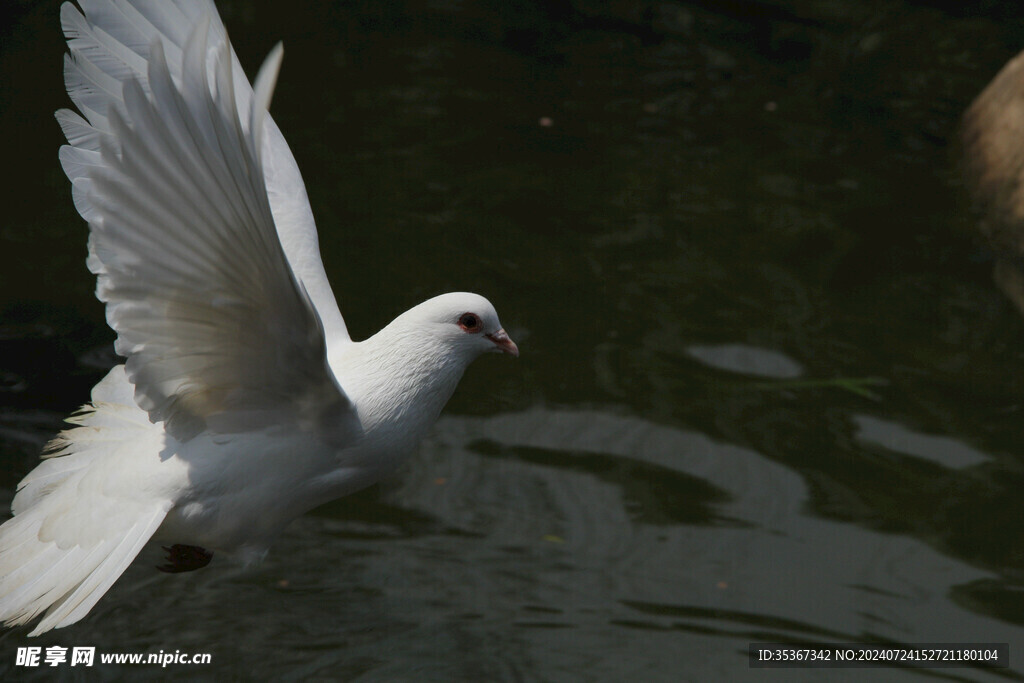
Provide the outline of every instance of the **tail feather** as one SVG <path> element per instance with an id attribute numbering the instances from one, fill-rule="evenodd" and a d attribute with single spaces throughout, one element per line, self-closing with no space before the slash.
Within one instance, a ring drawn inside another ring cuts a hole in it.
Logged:
<path id="1" fill-rule="evenodd" d="M 168 499 L 148 494 L 140 484 L 145 478 L 144 444 L 155 429 L 144 412 L 130 403 L 130 386 L 120 365 L 93 389 L 93 404 L 69 420 L 75 426 L 65 431 L 53 441 L 39 466 L 25 477 L 11 506 L 15 516 L 0 526 L 0 621 L 9 626 L 25 624 L 46 613 L 30 635 L 73 624 L 84 616 L 119 577 L 158 528 L 172 505 Z"/>
<path id="2" fill-rule="evenodd" d="M 101 560 L 77 586 L 49 608 L 45 616 L 29 635 L 36 635 L 54 628 L 59 628 L 76 622 L 86 615 L 134 559 L 162 522 L 167 512 L 166 506 L 152 510 L 147 518 L 140 518 L 124 535 L 111 551 L 100 554 Z"/>
<path id="3" fill-rule="evenodd" d="M 69 625 L 84 617 L 137 555 L 164 519 L 170 505 L 157 501 L 146 504 L 131 501 L 110 501 L 92 495 L 82 496 L 79 484 L 81 476 L 69 479 L 28 510 L 0 526 L 0 619 L 8 626 L 26 624 L 45 611 L 46 615 L 30 635 Z M 95 519 L 96 510 L 89 510 L 93 505 L 107 511 L 102 529 L 92 529 L 83 542 L 73 538 L 73 518 L 89 517 Z"/>
<path id="4" fill-rule="evenodd" d="M 54 490 L 75 473 L 86 468 L 95 460 L 114 450 L 125 441 L 125 434 L 132 431 L 147 430 L 152 427 L 147 415 L 134 404 L 131 384 L 127 381 L 122 364 L 112 369 L 92 390 L 91 403 L 65 420 L 74 427 L 63 431 L 44 448 L 43 461 L 19 483 L 17 493 L 12 503 L 12 513 L 17 516 L 30 508 L 39 500 Z"/>

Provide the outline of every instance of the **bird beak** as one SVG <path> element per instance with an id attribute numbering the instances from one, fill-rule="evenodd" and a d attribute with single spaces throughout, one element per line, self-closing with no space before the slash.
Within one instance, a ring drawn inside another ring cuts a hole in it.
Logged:
<path id="1" fill-rule="evenodd" d="M 495 350 L 510 354 L 515 357 L 519 357 L 519 351 L 517 345 L 510 338 L 504 329 L 499 329 L 496 333 L 486 335 L 496 346 Z"/>

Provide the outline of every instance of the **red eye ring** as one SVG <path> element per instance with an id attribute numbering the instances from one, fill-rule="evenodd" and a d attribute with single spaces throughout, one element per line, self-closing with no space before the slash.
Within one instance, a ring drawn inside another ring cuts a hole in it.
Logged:
<path id="1" fill-rule="evenodd" d="M 469 333 L 479 332 L 481 330 L 482 324 L 479 316 L 470 312 L 466 312 L 459 317 L 458 324 L 460 328 Z"/>

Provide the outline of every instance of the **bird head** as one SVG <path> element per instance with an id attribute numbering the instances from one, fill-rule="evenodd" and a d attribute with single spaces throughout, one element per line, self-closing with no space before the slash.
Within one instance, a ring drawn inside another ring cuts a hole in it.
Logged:
<path id="1" fill-rule="evenodd" d="M 503 328 L 492 304 L 485 298 L 476 294 L 464 292 L 456 292 L 441 295 L 425 301 L 402 315 L 403 321 L 411 324 L 446 347 L 470 360 L 485 352 L 502 352 L 518 357 L 518 348 Z"/>

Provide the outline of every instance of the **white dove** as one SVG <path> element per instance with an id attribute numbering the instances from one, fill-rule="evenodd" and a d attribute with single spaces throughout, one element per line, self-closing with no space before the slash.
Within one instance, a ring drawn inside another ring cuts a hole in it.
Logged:
<path id="1" fill-rule="evenodd" d="M 60 150 L 60 161 L 73 186 L 74 203 L 90 227 L 88 267 L 98 278 L 97 295 L 117 336 L 115 350 L 126 359 L 93 388 L 91 402 L 49 446 L 42 462 L 21 482 L 12 505 L 13 517 L 0 527 L 0 619 L 7 625 L 23 624 L 46 612 L 30 635 L 75 623 L 86 615 L 151 538 L 170 545 L 167 571 L 182 571 L 206 565 L 215 550 L 257 560 L 288 521 L 318 505 L 371 484 L 400 462 L 432 426 L 470 362 L 485 351 L 519 354 L 487 299 L 471 293 L 446 293 L 410 309 L 364 342 L 351 341 L 322 267 L 312 214 L 296 162 L 267 109 L 282 56 L 280 44 L 270 53 L 251 88 L 211 0 L 79 0 L 84 14 L 69 2 L 62 5 L 61 22 L 70 50 L 64 70 L 67 91 L 82 115 L 61 109 L 56 115 L 69 143 Z"/>

